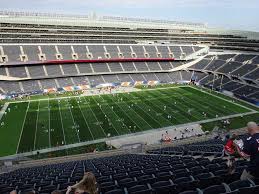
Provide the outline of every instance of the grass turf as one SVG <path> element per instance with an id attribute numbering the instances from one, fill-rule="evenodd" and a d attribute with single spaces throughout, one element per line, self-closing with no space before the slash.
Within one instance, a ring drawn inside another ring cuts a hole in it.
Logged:
<path id="1" fill-rule="evenodd" d="M 248 112 L 252 110 L 240 106 L 235 103 L 229 102 L 191 87 L 185 86 L 186 87 L 165 88 L 135 92 L 110 95 L 91 96 L 83 97 L 74 97 L 58 99 L 49 99 L 12 103 L 9 104 L 10 112 L 4 115 L 1 121 L 5 124 L 0 127 L 0 156 L 4 156 L 19 153 L 53 147 L 60 145 L 65 145 L 82 142 L 90 141 L 107 137 L 108 134 L 115 136 L 181 124 L 215 118 L 217 114 L 219 117 Z M 207 112 L 207 117 L 203 116 L 202 112 Z M 191 109 L 191 115 L 187 112 Z M 171 118 L 167 117 L 171 114 Z"/>

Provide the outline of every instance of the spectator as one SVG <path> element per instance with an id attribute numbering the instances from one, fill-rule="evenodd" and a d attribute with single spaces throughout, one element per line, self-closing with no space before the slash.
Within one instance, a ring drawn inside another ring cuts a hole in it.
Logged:
<path id="1" fill-rule="evenodd" d="M 69 186 L 67 190 L 66 194 L 70 194 L 72 192 L 74 194 L 96 194 L 98 193 L 97 188 L 96 178 L 95 178 L 94 174 L 90 172 L 86 172 L 84 175 L 83 179 L 78 183 L 72 186 Z"/>
<path id="2" fill-rule="evenodd" d="M 241 145 L 235 144 L 239 153 L 241 157 L 246 158 L 250 157 L 250 161 L 248 166 L 243 172 L 240 178 L 242 180 L 244 180 L 248 178 L 251 179 L 259 178 L 259 128 L 255 122 L 249 122 L 247 125 L 247 130 L 249 134 L 248 138 L 244 139 L 243 142 L 243 146 Z"/>
<path id="3" fill-rule="evenodd" d="M 234 144 L 234 140 L 236 139 L 236 135 L 234 133 L 231 138 L 228 139 L 226 145 L 224 146 L 224 150 L 227 156 L 228 155 L 234 155 L 236 152 L 236 148 Z"/>

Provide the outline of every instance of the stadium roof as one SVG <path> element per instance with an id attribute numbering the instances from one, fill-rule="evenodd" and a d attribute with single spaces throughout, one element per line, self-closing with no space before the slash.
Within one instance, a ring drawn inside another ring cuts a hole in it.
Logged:
<path id="1" fill-rule="evenodd" d="M 0 22 L 9 23 L 24 23 L 35 24 L 56 25 L 60 25 L 83 26 L 89 26 L 110 27 L 133 28 L 148 28 L 171 29 L 196 29 L 207 28 L 206 24 L 200 23 L 183 22 L 164 20 L 158 20 L 143 18 L 138 18 L 111 16 L 100 16 L 95 14 L 83 15 L 51 14 L 47 13 L 25 12 L 4 11 L 0 11 Z"/>

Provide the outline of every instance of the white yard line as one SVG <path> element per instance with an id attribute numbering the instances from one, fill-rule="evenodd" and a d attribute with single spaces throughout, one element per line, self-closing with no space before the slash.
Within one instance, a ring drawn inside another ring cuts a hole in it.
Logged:
<path id="1" fill-rule="evenodd" d="M 121 118 L 115 113 L 115 111 L 111 108 L 110 107 L 108 104 L 104 106 L 107 106 L 114 114 L 114 116 L 115 114 L 117 118 Z M 132 133 L 130 129 L 127 127 L 127 130 L 131 133 Z M 123 124 L 122 125 L 124 124 L 123 121 L 121 121 L 119 122 Z M 120 105 L 117 105 L 117 102 L 116 105 L 118 106 Z M 102 97 L 101 98 L 104 100 Z M 114 102 L 114 101 L 113 100 L 113 102 Z M 120 108 L 121 107 L 119 107 L 119 108 Z M 113 125 L 113 124 L 112 123 L 112 125 Z"/>
<path id="2" fill-rule="evenodd" d="M 139 117 L 151 128 L 153 127 L 151 126 L 150 125 L 147 121 L 146 123 L 146 120 L 133 109 L 131 110 L 134 111 L 137 116 L 138 114 L 138 118 Z M 140 107 L 138 105 L 137 103 L 137 107 L 139 107 L 139 110 L 140 109 L 148 115 L 150 115 Z M 127 106 L 128 106 L 124 101 L 122 102 Z M 132 106 L 136 106 L 136 104 L 134 104 L 131 100 L 130 103 L 131 101 L 134 105 Z M 157 121 L 153 119 L 156 123 Z M 123 110 L 119 105 L 118 106 Z M 125 98 L 130 99 L 128 97 Z M 150 117 L 152 118 L 151 115 Z M 137 126 L 139 127 L 138 124 Z"/>
<path id="3" fill-rule="evenodd" d="M 190 104 L 184 100 L 183 101 L 187 103 L 183 103 L 180 101 L 182 100 L 177 97 L 179 96 L 176 96 L 177 101 L 178 105 L 181 104 L 181 106 L 177 107 L 180 109 L 179 107 L 186 107 L 187 109 L 191 108 L 188 106 L 186 106 Z M 196 117 L 196 116 L 198 112 L 199 111 L 194 110 L 196 111 L 192 111 L 197 113 L 192 115 L 195 119 L 199 120 L 200 119 Z M 153 102 L 149 100 L 150 104 L 151 103 L 155 106 L 156 106 Z M 159 109 L 163 111 L 159 106 L 157 106 Z M 163 94 L 170 95 L 166 93 L 165 93 L 161 93 Z M 183 112 L 185 112 L 185 110 L 181 109 Z M 167 111 L 165 112 L 169 114 Z M 166 99 L 165 100 L 168 102 Z M 169 108 L 171 109 L 170 106 Z M 184 117 L 186 118 L 185 115 Z"/>
<path id="4" fill-rule="evenodd" d="M 186 112 L 185 110 L 180 107 L 186 107 L 188 108 L 185 104 L 181 102 L 183 100 L 178 99 L 181 97 L 179 96 L 174 96 L 175 99 L 176 97 L 177 103 L 179 105 L 180 104 L 183 106 L 177 106 L 178 110 L 179 108 L 182 112 Z M 189 121 L 191 121 L 189 118 L 181 114 L 177 113 L 175 114 L 179 115 L 184 118 L 188 120 Z M 167 102 L 168 102 L 168 98 L 162 98 Z M 173 113 L 174 111 L 175 110 L 171 108 L 171 107 L 167 107 L 172 110 Z M 153 94 L 154 98 L 155 97 L 159 94 Z M 162 94 L 168 95 L 165 93 L 159 92 Z M 154 104 L 151 100 L 150 103 Z M 175 107 L 175 106 L 173 103 L 172 105 Z M 197 119 L 194 115 L 193 117 Z M 175 117 L 174 118 L 177 120 Z M 189 104 L 188 102 L 187 104 Z"/>
<path id="5" fill-rule="evenodd" d="M 0 122 L 5 112 L 9 105 L 9 102 L 6 102 L 0 111 Z"/>
<path id="6" fill-rule="evenodd" d="M 154 119 L 152 120 L 154 121 L 158 124 L 160 125 L 158 126 L 161 126 L 160 122 L 153 118 L 154 117 L 154 115 L 151 115 L 147 112 L 140 106 L 137 104 L 136 104 L 139 108 L 140 109 L 152 118 Z M 151 107 L 150 106 L 143 102 L 144 103 L 146 107 L 150 107 L 150 109 L 154 110 L 152 111 L 156 113 L 156 111 Z M 140 101 L 142 102 L 141 98 Z"/>
<path id="7" fill-rule="evenodd" d="M 149 133 L 166 130 L 174 128 L 187 127 L 196 124 L 200 124 L 215 121 L 232 118 L 241 116 L 255 114 L 252 112 L 247 112 L 249 113 L 244 113 L 238 114 L 222 117 L 200 121 L 189 123 L 180 124 L 178 125 L 165 127 L 156 129 L 152 129 L 134 133 L 130 134 L 124 134 L 124 135 L 107 138 L 95 139 L 97 140 L 83 142 L 56 147 L 39 150 L 41 153 L 45 153 L 53 151 L 62 150 L 71 148 L 76 147 L 87 145 L 109 141 L 119 138 L 125 137 L 126 138 L 130 136 L 136 136 L 136 135 Z M 2 158 L 10 158 L 20 156 L 25 156 L 36 155 L 37 153 L 37 151 L 31 151 L 33 152 L 28 152 L 10 156 L 4 157 Z"/>
<path id="8" fill-rule="evenodd" d="M 31 101 L 29 102 L 38 101 L 46 101 L 62 99 L 72 98 L 80 96 L 82 97 L 89 96 L 109 95 L 111 93 L 103 93 L 105 94 L 99 93 L 101 94 L 97 93 L 93 93 L 95 94 L 87 95 L 83 94 L 81 95 L 77 95 L 61 97 L 49 98 L 38 99 L 28 100 L 22 100 L 9 102 L 7 102 L 11 104 L 12 103 L 18 103 L 27 102 Z M 126 93 L 137 92 L 143 92 L 153 90 L 160 90 L 176 88 L 183 87 L 190 87 L 188 86 L 184 86 L 178 85 L 180 86 L 176 86 L 161 88 L 145 89 L 140 89 L 134 88 L 134 90 L 126 91 L 122 90 L 118 91 L 118 90 L 114 93 L 111 94 L 119 93 L 123 93 L 128 92 Z"/>
<path id="9" fill-rule="evenodd" d="M 36 142 L 37 138 L 38 124 L 39 113 L 40 101 L 38 103 L 37 115 L 36 122 L 36 127 L 35 125 L 36 128 L 34 136 L 34 145 L 33 150 L 35 150 Z"/>
<path id="10" fill-rule="evenodd" d="M 70 102 L 66 103 L 70 106 L 68 106 L 69 108 L 69 112 L 70 110 L 71 117 L 73 121 L 74 126 L 76 131 L 77 137 L 79 142 L 81 142 L 81 140 L 77 130 L 76 125 L 73 114 L 71 110 L 70 105 L 71 105 Z"/>
<path id="11" fill-rule="evenodd" d="M 127 91 L 128 93 L 135 92 L 142 92 L 156 90 L 165 90 L 169 89 L 178 88 L 190 87 L 190 86 L 180 85 L 179 86 L 175 86 L 162 88 L 142 89 L 136 89 L 131 91 Z M 66 96 L 66 97 L 48 98 L 44 99 L 26 100 L 12 102 L 8 102 L 9 104 L 14 103 L 30 102 L 37 101 L 55 100 L 60 99 L 65 99 L 70 98 L 77 97 L 79 96 Z M 221 99 L 227 101 L 231 103 L 247 109 L 254 111 L 254 110 L 248 107 L 246 107 L 237 103 L 233 102 L 230 100 L 228 100 L 213 94 L 208 93 L 210 92 L 205 91 L 201 88 L 202 89 L 198 89 L 194 87 L 191 87 L 197 90 L 208 94 Z M 233 99 L 241 101 L 248 104 L 256 107 L 257 109 L 256 105 L 252 104 L 249 103 L 241 99 L 233 98 Z M 86 96 L 103 95 L 108 95 L 106 94 L 92 94 L 90 95 L 79 95 L 82 96 Z M 116 93 L 124 93 L 126 92 L 122 90 L 120 91 L 116 91 Z M 222 94 L 221 92 L 220 94 Z"/>
<path id="12" fill-rule="evenodd" d="M 111 123 L 113 127 L 117 133 L 119 135 L 121 134 L 117 131 L 116 126 L 115 128 L 112 122 Z M 106 115 L 102 109 L 103 108 L 99 107 L 103 114 Z M 93 98 L 92 98 L 96 103 L 97 104 L 99 103 Z"/>
<path id="13" fill-rule="evenodd" d="M 79 108 L 81 113 L 83 116 L 86 126 L 87 124 L 87 128 L 88 128 L 93 140 L 94 140 L 94 137 L 90 128 L 84 114 L 82 111 L 80 104 L 79 102 L 78 104 Z M 79 96 L 78 98 L 81 100 L 81 99 Z"/>
<path id="14" fill-rule="evenodd" d="M 51 147 L 51 143 L 50 130 L 50 108 L 49 99 L 48 101 L 48 105 L 49 119 L 49 127 L 48 131 L 49 139 L 49 147 Z"/>
<path id="15" fill-rule="evenodd" d="M 200 102 L 197 102 L 191 98 L 188 97 L 188 95 L 185 95 L 185 98 L 189 99 L 188 100 L 187 102 L 185 99 L 181 99 L 185 102 L 183 105 L 187 104 L 189 105 L 190 103 L 190 106 L 194 106 L 195 108 L 195 111 L 193 111 L 200 114 L 200 112 L 198 111 L 196 111 L 197 109 L 200 110 L 199 103 Z M 215 111 L 211 109 L 210 108 L 211 114 L 215 114 L 213 115 L 219 114 L 218 110 L 215 110 Z M 203 101 L 201 105 L 204 106 L 211 106 L 211 104 L 206 103 L 208 102 Z M 182 91 L 185 92 L 187 91 Z"/>
<path id="16" fill-rule="evenodd" d="M 216 95 L 203 90 L 200 90 L 194 87 L 190 87 L 196 90 L 210 95 L 220 99 L 231 103 L 235 105 L 239 106 L 243 108 L 248 109 L 253 112 L 258 112 L 250 108 L 234 102 L 230 100 L 228 100 L 219 96 Z"/>
<path id="17" fill-rule="evenodd" d="M 146 122 L 146 120 L 141 117 L 135 110 L 131 108 L 130 110 L 134 112 L 135 112 L 136 116 L 137 116 L 142 120 L 151 128 L 153 128 L 149 125 L 150 124 Z M 135 122 L 131 117 L 127 117 L 134 123 L 135 123 L 136 127 L 137 125 L 140 130 L 142 128 L 136 123 L 138 122 Z M 112 102 L 115 102 L 120 109 L 126 114 L 127 114 L 123 108 L 120 107 L 122 106 L 118 105 L 120 104 L 114 101 Z M 129 105 L 128 105 L 123 101 L 123 102 L 127 108 Z M 135 104 L 134 105 L 135 107 Z"/>
<path id="18" fill-rule="evenodd" d="M 87 104 L 89 109 L 92 113 L 92 114 L 95 118 L 96 122 L 100 122 L 97 118 L 95 114 L 89 105 L 84 96 L 83 98 L 84 100 Z M 102 130 L 104 135 L 107 136 L 107 135 L 104 130 L 102 126 L 100 125 L 99 125 Z"/>
<path id="19" fill-rule="evenodd" d="M 23 132 L 26 119 L 27 115 L 27 113 L 29 109 L 30 102 L 29 101 L 27 107 L 23 122 L 22 126 L 22 130 L 21 130 L 19 139 L 16 150 L 16 155 L 18 152 L 18 150 L 20 143 Z"/>
<path id="20" fill-rule="evenodd" d="M 64 128 L 63 121 L 60 108 L 60 104 L 58 101 L 59 110 L 61 122 L 63 135 L 64 141 L 65 146 L 66 144 L 66 140 Z"/>

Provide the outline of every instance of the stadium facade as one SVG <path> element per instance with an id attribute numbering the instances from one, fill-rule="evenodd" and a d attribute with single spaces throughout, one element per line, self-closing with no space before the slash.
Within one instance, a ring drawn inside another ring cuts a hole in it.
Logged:
<path id="1" fill-rule="evenodd" d="M 247 122 L 258 118 L 259 90 L 259 41 L 256 33 L 231 31 L 207 28 L 206 24 L 145 19 L 90 15 L 88 16 L 15 12 L 1 11 L 0 16 L 0 97 L 5 100 L 0 101 L 0 160 L 7 160 L 4 168 L 0 162 L 0 193 L 8 193 L 13 190 L 23 194 L 31 190 L 41 193 L 50 193 L 56 189 L 64 193 L 68 187 L 80 181 L 85 172 L 90 171 L 96 176 L 100 194 L 121 194 L 200 193 L 258 193 L 258 180 L 238 180 L 242 172 L 250 164 L 242 159 L 235 162 L 236 170 L 230 174 L 226 161 L 223 148 L 225 141 L 221 139 L 222 131 L 216 124 L 225 129 L 243 127 Z M 31 161 L 28 157 L 52 157 L 51 154 L 68 155 L 77 149 L 84 153 L 90 146 L 93 153 L 61 158 Z M 106 150 L 113 146 L 120 149 L 97 153 L 96 147 L 103 143 Z M 27 160 L 13 166 L 12 159 Z M 245 133 L 242 129 L 234 133 Z M 113 85 L 115 93 L 110 92 Z M 85 91 L 84 95 L 79 95 L 81 91 Z M 35 99 L 26 99 L 32 95 Z M 104 87 L 104 92 L 98 89 Z M 21 100 L 16 97 L 26 97 Z M 134 152 L 139 154 L 126 154 Z"/>
<path id="2" fill-rule="evenodd" d="M 3 99 L 23 98 L 29 95 L 36 95 L 77 91 L 86 91 L 91 88 L 98 88 L 110 86 L 119 86 L 124 87 L 140 85 L 175 84 L 193 84 L 202 86 L 257 104 L 259 100 L 258 73 L 258 41 L 239 34 L 232 34 L 222 30 L 210 29 L 205 24 L 157 20 L 92 15 L 86 16 L 15 12 L 6 12 L 2 11 L 0 19 L 0 96 Z M 145 127 L 138 127 L 137 120 L 141 117 L 148 125 L 145 130 L 167 127 L 176 124 L 180 124 L 203 120 L 204 118 L 199 112 L 206 113 L 206 107 L 212 107 L 207 101 L 210 97 L 205 97 L 199 108 L 186 100 L 186 110 L 179 109 L 182 115 L 171 121 L 171 113 L 160 119 L 154 121 L 155 125 L 149 123 L 150 115 L 144 111 L 145 119 L 143 119 L 142 110 L 134 110 L 138 116 L 125 125 L 124 120 L 129 118 L 119 108 L 114 118 L 123 124 L 120 128 L 127 129 L 117 129 L 115 124 L 109 121 L 104 122 L 107 118 L 109 107 L 105 110 L 100 109 L 99 104 L 107 101 L 106 97 L 101 101 L 81 98 L 67 99 L 63 102 L 59 100 L 13 104 L 4 104 L 0 113 L 1 118 L 9 111 L 9 115 L 2 119 L 1 126 L 7 131 L 9 122 L 5 123 L 12 114 L 20 120 L 17 124 L 17 136 L 10 140 L 14 146 L 2 154 L 22 153 L 44 149 L 48 152 L 49 148 L 54 149 L 57 145 L 65 148 L 67 144 L 84 143 L 88 144 L 105 137 L 109 134 L 115 136 L 131 133 L 131 126 L 135 132 L 142 131 Z M 216 116 L 232 116 L 238 114 L 255 114 L 253 109 L 246 112 L 230 105 L 222 105 L 223 112 L 219 109 L 215 109 L 208 119 L 212 119 Z M 89 120 L 89 111 L 86 117 L 87 103 L 93 104 L 94 110 L 91 114 L 93 118 Z M 188 112 L 196 108 L 200 109 L 195 111 L 198 115 L 188 119 Z M 157 101 L 140 108 L 152 110 Z M 72 115 L 63 117 L 61 111 L 62 106 Z M 178 95 L 187 95 L 191 92 L 175 90 Z M 161 99 L 164 108 L 170 105 L 166 99 Z M 105 118 L 96 116 L 98 110 L 104 113 Z M 20 109 L 21 113 L 10 113 L 11 109 Z M 159 117 L 160 113 L 160 108 L 152 113 Z M 67 118 L 71 118 L 66 127 L 63 121 Z M 68 127 L 72 127 L 72 132 L 65 132 Z M 176 104 L 179 98 L 171 96 Z M 117 114 L 123 114 L 124 118 L 117 118 Z M 41 136 L 47 139 L 38 143 Z M 142 101 L 143 97 L 134 97 Z M 38 135 L 38 128 L 43 134 Z M 2 138 L 3 143 L 9 138 Z M 215 102 L 219 103 L 219 99 L 215 98 Z M 67 143 L 65 136 L 68 136 Z"/>
<path id="3" fill-rule="evenodd" d="M 143 82 L 155 81 L 164 82 L 181 82 L 194 80 L 200 84 L 214 89 L 231 91 L 237 96 L 254 101 L 258 101 L 258 58 L 257 54 L 259 42 L 240 35 L 235 35 L 216 32 L 208 28 L 205 24 L 131 18 L 100 16 L 93 14 L 89 16 L 69 15 L 56 15 L 36 13 L 8 12 L 2 11 L 0 19 L 0 42 L 1 80 L 0 91 L 2 95 L 14 95 L 25 93 L 39 93 L 52 88 L 57 89 L 67 87 L 85 85 L 95 86 L 104 83 L 120 83 L 129 82 L 133 84 L 138 81 Z"/>

